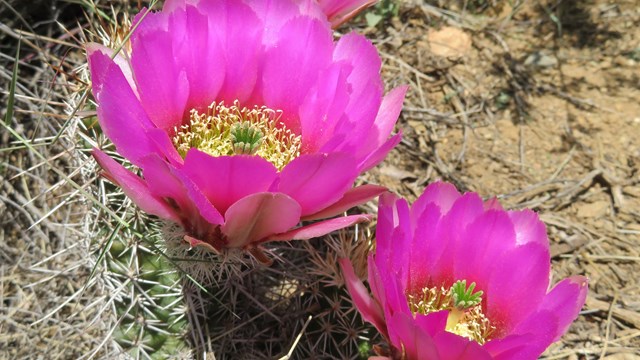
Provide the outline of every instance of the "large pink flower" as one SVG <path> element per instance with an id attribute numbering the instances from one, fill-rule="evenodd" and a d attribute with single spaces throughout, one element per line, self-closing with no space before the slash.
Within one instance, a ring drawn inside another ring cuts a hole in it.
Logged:
<path id="1" fill-rule="evenodd" d="M 406 87 L 397 88 L 384 97 L 380 73 L 381 61 L 374 46 L 362 36 L 352 32 L 334 43 L 330 25 L 325 15 L 314 1 L 168 0 L 160 12 L 143 11 L 135 18 L 129 47 L 113 57 L 113 50 L 94 44 L 86 45 L 100 125 L 122 155 L 143 171 L 139 178 L 97 148 L 93 154 L 105 172 L 144 211 L 175 222 L 185 228 L 187 241 L 215 249 L 242 248 L 260 254 L 258 245 L 267 241 L 312 238 L 369 218 L 365 214 L 325 220 L 298 228 L 300 222 L 331 218 L 380 194 L 384 188 L 368 185 L 351 188 L 358 174 L 378 164 L 400 140 L 399 134 L 389 138 L 400 111 Z"/>
<path id="2" fill-rule="evenodd" d="M 451 360 L 456 359 L 479 360 L 485 359 L 518 360 L 535 359 L 565 332 L 584 304 L 587 292 L 587 279 L 581 276 L 573 276 L 565 279 L 549 290 L 550 274 L 549 244 L 544 225 L 532 210 L 504 211 L 495 199 L 484 203 L 476 193 L 459 194 L 451 184 L 435 183 L 428 186 L 424 193 L 412 206 L 390 194 L 383 195 L 380 200 L 375 253 L 369 256 L 369 283 L 373 298 L 355 274 L 351 263 L 344 258 L 341 263 L 349 291 L 364 319 L 372 323 L 388 340 L 391 348 L 385 355 L 393 359 Z"/>

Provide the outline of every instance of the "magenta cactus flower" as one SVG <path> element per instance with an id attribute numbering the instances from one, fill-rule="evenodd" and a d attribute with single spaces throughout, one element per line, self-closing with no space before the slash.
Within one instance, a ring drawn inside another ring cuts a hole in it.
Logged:
<path id="1" fill-rule="evenodd" d="M 357 308 L 365 320 L 373 324 L 388 340 L 389 348 L 381 351 L 381 355 L 391 359 L 462 360 L 519 360 L 536 359 L 552 343 L 565 333 L 585 302 L 587 291 L 587 278 L 575 275 L 563 280 L 550 289 L 550 261 L 549 244 L 544 225 L 531 210 L 504 211 L 496 199 L 485 202 L 475 193 L 459 194 L 453 185 L 438 182 L 428 186 L 422 196 L 410 207 L 405 200 L 388 193 L 380 198 L 375 250 L 369 257 L 368 281 L 373 297 L 357 277 L 349 260 L 342 258 L 341 263 L 347 287 Z"/>
<path id="2" fill-rule="evenodd" d="M 401 110 L 406 87 L 396 88 L 385 96 L 380 75 L 381 61 L 374 46 L 362 36 L 351 32 L 334 43 L 330 23 L 314 1 L 168 0 L 160 12 L 143 11 L 135 18 L 129 46 L 119 53 L 97 44 L 86 46 L 99 122 L 104 132 L 122 156 L 141 169 L 141 178 L 96 148 L 93 154 L 108 178 L 117 184 L 142 210 L 182 226 L 190 243 L 218 251 L 228 248 L 246 249 L 264 261 L 259 245 L 266 242 L 316 237 L 370 218 L 366 215 L 334 217 L 382 193 L 384 187 L 369 185 L 351 188 L 358 175 L 379 163 L 400 140 L 400 134 L 389 137 Z M 317 221 L 301 228 L 300 221 Z"/>
<path id="3" fill-rule="evenodd" d="M 376 3 L 378 0 L 316 0 L 324 13 L 325 13 L 333 28 L 336 28 L 350 19 L 366 8 Z"/>

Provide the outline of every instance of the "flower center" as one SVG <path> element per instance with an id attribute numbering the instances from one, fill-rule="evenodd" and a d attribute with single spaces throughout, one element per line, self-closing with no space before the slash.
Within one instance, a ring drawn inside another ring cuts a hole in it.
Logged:
<path id="1" fill-rule="evenodd" d="M 410 308 L 413 314 L 419 313 L 425 315 L 434 312 L 445 310 L 449 311 L 449 315 L 447 319 L 446 330 L 450 332 L 477 342 L 482 345 L 488 341 L 496 328 L 490 322 L 483 313 L 481 304 L 483 291 L 474 292 L 475 283 L 472 283 L 467 289 L 466 280 L 462 281 L 457 281 L 454 285 L 447 289 L 443 287 L 437 288 L 423 288 L 421 294 L 416 296 L 412 295 L 408 295 L 408 300 Z"/>
<path id="2" fill-rule="evenodd" d="M 259 156 L 272 163 L 278 170 L 282 170 L 288 163 L 300 155 L 301 137 L 294 134 L 279 121 L 283 112 L 264 107 L 256 107 L 252 108 L 240 107 L 239 102 L 235 101 L 233 106 L 227 107 L 224 102 L 214 103 L 208 107 L 207 112 L 202 114 L 195 110 L 191 110 L 189 124 L 174 128 L 173 144 L 184 159 L 189 149 L 196 148 L 214 157 L 242 154 Z"/>

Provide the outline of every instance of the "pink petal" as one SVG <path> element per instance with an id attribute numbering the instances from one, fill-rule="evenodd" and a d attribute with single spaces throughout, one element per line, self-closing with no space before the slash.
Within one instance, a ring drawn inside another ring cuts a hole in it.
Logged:
<path id="1" fill-rule="evenodd" d="M 186 154 L 183 171 L 195 184 L 217 210 L 224 214 L 233 203 L 250 194 L 269 191 L 277 176 L 277 170 L 274 165 L 260 157 L 242 155 L 213 157 L 192 147 Z"/>
<path id="2" fill-rule="evenodd" d="M 259 59 L 264 58 L 262 42 L 261 44 L 263 24 L 256 14 L 248 5 L 241 1 L 201 1 L 198 6 L 199 10 L 209 17 L 209 33 L 221 40 L 222 45 L 221 49 L 214 49 L 225 55 L 226 64 L 223 85 L 216 100 L 222 100 L 229 104 L 236 100 L 243 106 L 250 106 L 250 98 L 256 89 L 258 79 Z"/>
<path id="3" fill-rule="evenodd" d="M 537 359 L 551 343 L 551 339 L 548 333 L 542 332 L 546 330 L 552 332 L 555 328 L 553 315 L 549 313 L 539 313 L 539 318 L 540 332 L 535 334 L 531 333 L 511 335 L 501 339 L 492 340 L 484 345 L 484 349 L 491 354 L 493 360 L 531 359 Z"/>
<path id="4" fill-rule="evenodd" d="M 361 162 L 358 166 L 359 172 L 364 172 L 369 170 L 378 164 L 385 159 L 389 152 L 399 144 L 402 138 L 402 133 L 400 132 L 391 138 L 380 147 L 373 152 Z"/>
<path id="5" fill-rule="evenodd" d="M 323 80 L 318 82 L 311 88 L 300 107 L 299 113 L 303 146 L 302 153 L 312 153 L 316 152 L 334 136 L 334 129 L 339 121 L 348 121 L 344 112 L 349 100 L 349 92 L 350 88 L 347 82 L 347 77 L 352 68 L 349 65 L 342 62 L 332 64 L 326 69 L 321 72 L 319 78 Z"/>
<path id="6" fill-rule="evenodd" d="M 333 28 L 336 28 L 353 17 L 366 8 L 374 4 L 377 0 L 318 0 L 318 3 L 330 22 Z"/>
<path id="7" fill-rule="evenodd" d="M 495 360 L 528 359 L 537 359 L 552 342 L 555 331 L 558 327 L 557 316 L 551 312 L 546 310 L 542 310 L 534 313 L 514 330 L 514 334 L 500 339 L 493 340 L 484 345 L 485 349 L 491 353 Z"/>
<path id="8" fill-rule="evenodd" d="M 363 204 L 385 192 L 388 188 L 381 186 L 368 184 L 353 188 L 347 191 L 343 197 L 335 203 L 324 209 L 314 214 L 304 217 L 302 220 L 309 221 L 332 217 L 340 214 L 356 206 Z"/>
<path id="9" fill-rule="evenodd" d="M 460 280 L 466 279 L 467 283 L 476 282 L 481 289 L 487 282 L 496 260 L 500 258 L 506 251 L 515 248 L 515 232 L 510 219 L 505 211 L 489 210 L 469 224 L 456 244 L 455 254 L 454 277 Z"/>
<path id="10" fill-rule="evenodd" d="M 487 200 L 484 205 L 485 210 L 497 210 L 502 211 L 504 210 L 498 199 L 495 197 L 494 197 Z"/>
<path id="11" fill-rule="evenodd" d="M 352 185 L 358 174 L 353 158 L 344 153 L 334 153 L 330 154 L 312 154 L 299 156 L 286 166 L 281 172 L 280 176 L 279 191 L 289 195 L 301 204 L 303 216 L 314 214 L 339 200 Z"/>
<path id="12" fill-rule="evenodd" d="M 154 128 L 146 131 L 147 136 L 155 147 L 158 154 L 165 158 L 173 165 L 181 168 L 184 162 L 182 158 L 174 146 L 166 131 Z"/>
<path id="13" fill-rule="evenodd" d="M 295 226 L 300 221 L 300 206 L 292 199 L 286 195 L 278 193 L 257 193 L 245 197 L 234 203 L 225 213 L 225 224 L 221 227 L 222 231 L 226 236 L 228 241 L 227 246 L 233 248 L 242 248 L 251 243 L 259 242 L 270 235 L 284 232 Z"/>
<path id="14" fill-rule="evenodd" d="M 296 134 L 300 134 L 300 123 L 298 117 L 298 109 L 307 93 L 317 80 L 319 72 L 330 64 L 333 45 L 332 37 L 330 29 L 317 20 L 302 17 L 298 17 L 291 20 L 281 28 L 278 38 L 278 42 L 271 48 L 267 49 L 264 58 L 262 82 L 262 95 L 268 107 L 283 110 L 282 120 L 288 128 Z"/>
<path id="15" fill-rule="evenodd" d="M 171 36 L 173 56 L 177 68 L 185 71 L 189 84 L 189 96 L 186 107 L 187 111 L 194 108 L 202 112 L 215 100 L 224 80 L 226 66 L 224 52 L 221 51 L 222 41 L 214 31 L 209 31 L 209 17 L 199 12 L 196 7 L 189 5 L 181 9 L 177 9 L 169 16 L 168 31 Z"/>
<path id="16" fill-rule="evenodd" d="M 408 266 L 410 267 L 408 292 L 412 294 L 417 294 L 424 288 L 431 285 L 430 280 L 433 273 L 436 262 L 447 248 L 446 243 L 441 242 L 447 239 L 441 236 L 442 229 L 440 229 L 441 223 L 441 215 L 440 208 L 434 203 L 428 203 L 422 211 L 419 218 L 415 220 L 416 226 L 415 231 L 412 237 L 413 241 L 411 248 L 411 256 Z M 414 214 L 412 210 L 412 216 L 419 216 Z"/>
<path id="17" fill-rule="evenodd" d="M 142 168 L 144 177 L 150 190 L 159 197 L 173 200 L 179 208 L 186 212 L 193 208 L 193 204 L 188 196 L 185 188 L 181 181 L 174 175 L 169 165 L 156 154 L 151 154 L 142 160 L 141 168 Z"/>
<path id="18" fill-rule="evenodd" d="M 183 225 L 187 227 L 207 227 L 204 223 L 198 224 L 201 218 L 211 224 L 218 225 L 224 222 L 222 215 L 211 205 L 193 183 L 172 166 L 169 165 L 156 154 L 152 154 L 143 159 L 142 164 L 143 173 L 151 191 L 158 196 L 167 199 L 172 199 L 180 210 L 178 215 L 180 216 Z"/>
<path id="19" fill-rule="evenodd" d="M 188 235 L 184 235 L 184 242 L 185 240 L 189 244 L 191 248 L 200 247 L 204 248 L 209 251 L 213 253 L 220 254 L 220 249 L 217 249 L 212 245 L 204 241 L 200 240 Z"/>
<path id="20" fill-rule="evenodd" d="M 386 336 L 387 330 L 383 313 L 378 303 L 373 299 L 372 299 L 363 283 L 356 275 L 349 259 L 341 258 L 339 262 L 342 273 L 345 280 L 345 284 L 353 302 L 365 321 L 368 321 L 376 327 L 380 333 Z"/>
<path id="21" fill-rule="evenodd" d="M 92 152 L 93 156 L 105 172 L 108 178 L 120 186 L 125 194 L 130 198 L 144 211 L 162 218 L 174 221 L 179 222 L 179 219 L 174 211 L 161 199 L 151 192 L 146 183 L 141 179 L 118 163 L 99 149 L 94 148 Z"/>
<path id="22" fill-rule="evenodd" d="M 546 232 L 546 228 L 543 222 L 541 221 L 536 213 L 528 209 L 517 211 L 509 211 L 508 213 L 514 225 L 516 236 L 516 243 L 520 245 L 528 243 L 536 243 L 547 248 L 549 247 L 549 241 Z"/>
<path id="23" fill-rule="evenodd" d="M 146 112 L 157 127 L 168 130 L 182 123 L 186 108 L 186 104 L 189 92 L 189 85 L 186 73 L 178 68 L 174 58 L 174 42 L 171 34 L 167 31 L 168 23 L 168 15 L 163 13 L 148 13 L 141 21 L 131 37 L 131 63 L 141 101 Z"/>
<path id="24" fill-rule="evenodd" d="M 436 335 L 433 339 L 438 349 L 439 357 L 440 360 L 493 360 L 490 354 L 485 350 L 476 342 L 460 336 L 444 331 Z"/>
<path id="25" fill-rule="evenodd" d="M 408 261 L 411 255 L 412 236 L 413 232 L 410 226 L 409 215 L 409 207 L 405 199 L 398 199 L 388 194 L 383 194 L 380 199 L 378 214 L 378 220 L 376 232 L 376 254 L 375 259 L 379 269 L 386 269 L 389 271 L 398 272 L 402 269 L 407 270 Z"/>
<path id="26" fill-rule="evenodd" d="M 385 292 L 385 284 L 384 284 L 376 266 L 374 257 L 373 252 L 370 252 L 367 258 L 368 270 L 368 281 L 372 296 L 377 300 L 379 304 L 387 304 Z"/>
<path id="27" fill-rule="evenodd" d="M 163 13 L 172 12 L 178 9 L 183 9 L 188 5 L 193 5 L 197 4 L 200 0 L 165 0 L 162 10 Z"/>
<path id="28" fill-rule="evenodd" d="M 124 52 L 120 51 L 113 58 L 114 63 L 119 67 L 127 81 L 133 92 L 137 95 L 137 91 L 131 68 L 128 60 L 123 56 Z M 92 54 L 98 51 L 105 55 L 109 56 L 111 58 L 116 51 L 101 44 L 95 43 L 86 43 L 85 47 L 88 58 L 90 54 Z"/>
<path id="29" fill-rule="evenodd" d="M 437 347 L 432 338 L 416 325 L 410 315 L 403 313 L 396 313 L 387 319 L 387 325 L 391 342 L 396 349 L 404 349 L 407 359 L 427 359 L 440 360 Z"/>
<path id="30" fill-rule="evenodd" d="M 395 88 L 383 97 L 381 104 L 376 116 L 374 124 L 366 141 L 366 146 L 378 147 L 386 141 L 391 133 L 400 115 L 403 105 L 405 95 L 408 89 L 408 86 L 400 86 Z"/>
<path id="31" fill-rule="evenodd" d="M 391 241 L 391 236 L 395 227 L 399 225 L 399 220 L 397 208 L 397 203 L 402 200 L 397 196 L 390 192 L 388 192 L 381 195 L 379 199 L 378 210 L 378 219 L 376 227 L 376 244 L 389 244 Z M 375 254 L 378 254 L 377 250 Z"/>
<path id="32" fill-rule="evenodd" d="M 558 283 L 544 299 L 540 307 L 540 309 L 549 311 L 557 316 L 558 320 L 558 328 L 555 334 L 554 341 L 558 340 L 567 330 L 571 324 L 577 317 L 580 310 L 584 305 L 588 290 L 588 278 L 581 276 L 571 276 Z"/>
<path id="33" fill-rule="evenodd" d="M 434 336 L 441 332 L 445 330 L 447 320 L 449 315 L 449 311 L 445 310 L 434 312 L 425 315 L 418 313 L 415 314 L 414 320 L 418 326 L 430 336 Z"/>
<path id="34" fill-rule="evenodd" d="M 366 215 L 352 215 L 343 217 L 335 218 L 318 222 L 308 225 L 283 233 L 275 235 L 269 237 L 266 241 L 278 241 L 301 240 L 306 240 L 326 235 L 326 234 L 363 222 L 370 221 L 372 216 Z"/>
<path id="35" fill-rule="evenodd" d="M 440 210 L 442 214 L 447 214 L 455 202 L 462 196 L 452 184 L 437 181 L 427 186 L 422 195 L 416 200 L 412 206 L 411 211 L 414 221 L 417 221 L 418 217 L 422 214 L 427 204 L 434 203 Z"/>
<path id="36" fill-rule="evenodd" d="M 477 288 L 485 291 L 483 298 L 486 308 L 486 315 L 497 325 L 499 334 L 507 334 L 528 315 L 535 310 L 544 297 L 549 286 L 550 258 L 548 249 L 535 243 L 529 243 L 508 251 L 498 258 L 487 258 L 493 269 L 486 288 Z"/>
<path id="37" fill-rule="evenodd" d="M 455 249 L 456 245 L 460 240 L 469 224 L 482 214 L 483 210 L 483 203 L 481 198 L 475 193 L 466 193 L 454 203 L 451 209 L 442 219 L 440 224 L 432 231 L 437 231 L 436 238 L 440 240 L 432 246 L 432 251 L 428 253 L 429 262 L 435 264 L 432 268 L 431 278 L 434 284 L 449 283 L 460 279 L 453 279 L 453 273 L 454 265 L 457 261 L 461 261 L 455 253 Z"/>
<path id="38" fill-rule="evenodd" d="M 144 156 L 155 151 L 155 146 L 146 135 L 146 131 L 154 127 L 144 111 L 121 69 L 100 47 L 88 47 L 88 54 L 89 68 L 91 73 L 93 92 L 98 104 L 98 117 L 101 126 L 106 135 L 116 146 L 118 152 L 135 164 L 139 165 L 139 160 Z"/>
<path id="39" fill-rule="evenodd" d="M 191 178 L 179 169 L 172 171 L 176 177 L 181 181 L 187 192 L 187 194 L 198 210 L 200 215 L 211 224 L 218 225 L 222 224 L 224 220 L 220 212 L 207 198 L 202 190 L 193 182 Z"/>
<path id="40" fill-rule="evenodd" d="M 286 0 L 268 0 L 264 1 L 251 1 L 248 5 L 252 7 L 253 11 L 259 16 L 263 23 L 263 35 L 262 42 L 265 46 L 270 47 L 274 45 L 278 39 L 278 35 L 283 25 L 293 18 L 302 15 L 299 8 L 294 1 Z"/>
<path id="41" fill-rule="evenodd" d="M 352 32 L 340 38 L 335 47 L 333 54 L 334 61 L 343 61 L 351 65 L 352 70 L 347 79 L 351 89 L 349 100 L 346 111 L 353 130 L 349 139 L 354 137 L 365 138 L 375 119 L 382 100 L 383 88 L 382 80 L 380 76 L 381 60 L 376 48 L 365 36 Z M 356 139 L 356 142 L 361 144 L 363 142 Z"/>

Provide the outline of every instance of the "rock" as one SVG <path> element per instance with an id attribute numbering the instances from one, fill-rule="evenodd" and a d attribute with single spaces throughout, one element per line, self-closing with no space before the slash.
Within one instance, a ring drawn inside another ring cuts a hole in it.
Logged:
<path id="1" fill-rule="evenodd" d="M 586 203 L 577 205 L 577 216 L 584 218 L 597 218 L 605 215 L 610 206 L 610 202 L 605 200 L 599 200 L 592 203 Z"/>
<path id="2" fill-rule="evenodd" d="M 449 58 L 460 58 L 467 54 L 471 48 L 472 42 L 471 37 L 461 29 L 453 27 L 444 27 L 436 31 L 430 31 L 427 36 L 427 41 L 429 42 L 431 53 L 437 56 Z"/>
<path id="3" fill-rule="evenodd" d="M 547 54 L 543 51 L 538 51 L 529 55 L 525 60 L 524 64 L 528 66 L 547 67 L 553 67 L 557 66 L 558 62 L 557 57 Z"/>

